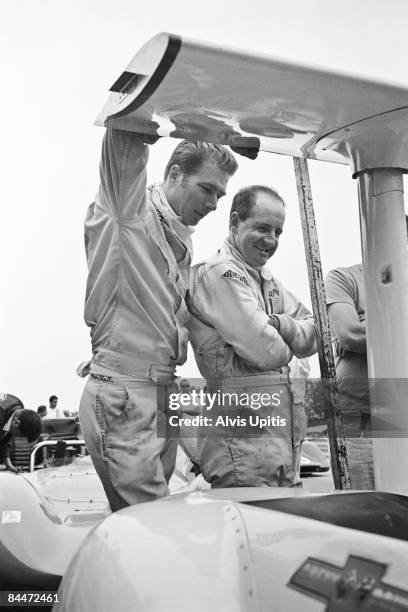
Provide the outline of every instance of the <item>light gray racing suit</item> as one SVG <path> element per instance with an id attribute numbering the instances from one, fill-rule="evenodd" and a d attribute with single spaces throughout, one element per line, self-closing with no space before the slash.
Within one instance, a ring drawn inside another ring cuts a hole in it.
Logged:
<path id="1" fill-rule="evenodd" d="M 89 272 L 86 292 L 85 319 L 91 330 L 93 356 L 90 375 L 81 400 L 80 411 L 81 426 L 89 452 L 106 491 L 112 510 L 165 495 L 168 491 L 167 483 L 174 468 L 177 440 L 168 440 L 157 435 L 157 409 L 166 411 L 166 393 L 172 391 L 175 366 L 185 361 L 188 335 L 186 327 L 188 316 L 185 300 L 192 249 L 190 228 L 184 226 L 169 205 L 161 187 L 153 186 L 146 190 L 146 167 L 148 152 L 139 135 L 108 128 L 104 138 L 100 171 L 101 185 L 95 200 L 89 208 L 85 223 L 85 241 Z"/>
<path id="2" fill-rule="evenodd" d="M 212 425 L 201 429 L 198 445 L 200 464 L 203 475 L 214 487 L 233 486 L 290 486 L 298 483 L 298 466 L 304 414 L 294 413 L 288 366 L 293 354 L 301 358 L 316 353 L 316 343 L 314 321 L 309 311 L 273 277 L 269 269 L 263 268 L 261 273 L 249 266 L 228 238 L 218 253 L 207 262 L 193 267 L 190 282 L 188 304 L 190 311 L 190 337 L 200 372 L 207 381 L 209 393 L 237 393 L 238 399 L 231 411 L 228 400 L 218 400 L 211 414 L 207 411 L 206 415 L 212 418 Z M 257 415 L 261 418 L 276 417 L 274 426 L 270 420 L 265 427 L 248 425 L 252 414 L 252 423 Z M 239 426 L 223 420 L 217 425 L 218 417 L 224 413 L 242 418 Z M 245 397 L 258 397 L 265 393 L 265 405 L 254 409 Z M 271 314 L 276 314 L 280 322 L 280 333 L 269 323 Z M 279 404 L 266 401 L 279 393 Z M 275 425 L 284 420 L 286 425 Z"/>

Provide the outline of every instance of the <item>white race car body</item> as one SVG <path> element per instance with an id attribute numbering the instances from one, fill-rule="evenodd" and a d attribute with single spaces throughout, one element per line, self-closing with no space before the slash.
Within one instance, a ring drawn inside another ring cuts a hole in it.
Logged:
<path id="1" fill-rule="evenodd" d="M 98 611 L 139 611 L 278 610 L 408 610 L 408 501 L 406 497 L 374 492 L 361 493 L 311 494 L 298 489 L 254 488 L 226 489 L 173 495 L 168 498 L 132 507 L 110 515 L 105 495 L 87 456 L 68 465 L 49 468 L 22 476 L 5 473 L 0 475 L 2 518 L 0 530 L 1 589 L 56 589 L 63 575 L 56 608 L 65 612 Z"/>
<path id="2" fill-rule="evenodd" d="M 1 513 L 0 536 L 0 589 L 11 589 L 23 587 L 57 588 L 60 581 L 71 559 L 90 530 L 111 512 L 101 484 L 96 474 L 89 457 L 81 457 L 68 465 L 48 468 L 24 475 L 17 475 L 5 472 L 0 474 L 0 503 Z"/>
<path id="3" fill-rule="evenodd" d="M 275 610 L 279 611 L 368 610 L 408 610 L 408 498 L 374 492 L 308 496 L 296 489 L 243 488 L 183 494 L 136 506 L 115 513 L 98 526 L 89 536 L 71 564 L 61 584 L 56 610 L 67 612 L 111 611 L 120 612 L 150 611 L 160 612 L 259 611 Z"/>

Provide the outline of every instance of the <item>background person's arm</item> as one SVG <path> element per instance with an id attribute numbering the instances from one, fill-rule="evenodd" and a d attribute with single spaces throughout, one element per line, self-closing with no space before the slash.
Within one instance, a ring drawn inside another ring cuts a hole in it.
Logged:
<path id="1" fill-rule="evenodd" d="M 3 463 L 6 468 L 6 470 L 16 473 L 18 472 L 18 470 L 12 463 L 10 457 L 12 443 L 10 439 L 7 443 L 0 448 L 0 462 Z"/>
<path id="2" fill-rule="evenodd" d="M 357 281 L 354 274 L 350 268 L 339 268 L 329 272 L 325 281 L 326 294 L 330 324 L 340 347 L 344 350 L 360 353 L 366 352 L 366 331 L 364 319 L 364 313 L 359 314 L 357 307 L 359 292 L 362 290 Z"/>
<path id="3" fill-rule="evenodd" d="M 365 353 L 367 349 L 366 344 L 366 332 L 365 323 L 360 321 L 359 316 L 354 305 L 342 302 L 333 303 L 328 306 L 328 312 L 331 325 L 335 333 L 341 347 L 346 350 L 358 353 Z"/>
<path id="4" fill-rule="evenodd" d="M 4 460 L 4 464 L 6 468 L 7 471 L 10 471 L 14 473 L 18 473 L 19 471 L 19 469 L 14 466 L 11 461 L 9 457 L 6 457 Z"/>

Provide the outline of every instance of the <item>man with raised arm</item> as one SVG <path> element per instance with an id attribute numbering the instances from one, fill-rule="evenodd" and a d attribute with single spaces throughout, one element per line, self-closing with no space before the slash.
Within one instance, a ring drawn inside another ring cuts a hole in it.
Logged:
<path id="1" fill-rule="evenodd" d="M 146 166 L 148 158 L 148 148 L 139 134 L 112 129 L 109 125 L 104 138 L 100 171 L 101 184 L 95 200 L 89 208 L 85 223 L 85 241 L 89 271 L 86 294 L 85 319 L 91 330 L 93 356 L 90 368 L 90 375 L 82 396 L 80 407 L 81 426 L 88 449 L 113 511 L 135 503 L 148 501 L 168 494 L 167 484 L 174 468 L 177 440 L 157 436 L 157 410 L 165 410 L 166 396 L 173 383 L 175 368 L 186 360 L 188 311 L 184 302 L 192 254 L 191 227 L 216 207 L 218 201 L 225 193 L 227 182 L 238 166 L 232 154 L 222 146 L 198 142 L 183 141 L 175 149 L 165 169 L 163 184 L 146 187 Z"/>
<path id="2" fill-rule="evenodd" d="M 243 486 L 293 486 L 299 483 L 298 465 L 304 415 L 295 410 L 289 378 L 289 363 L 293 355 L 304 358 L 317 352 L 313 317 L 293 294 L 286 290 L 265 265 L 276 250 L 284 227 L 285 207 L 283 200 L 275 190 L 262 185 L 253 185 L 240 190 L 234 197 L 231 209 L 229 234 L 224 244 L 208 262 L 193 267 L 188 302 L 191 314 L 190 326 L 191 340 L 199 369 L 216 401 L 208 415 L 212 420 L 212 425 L 201 429 L 198 445 L 200 467 L 205 478 L 214 487 Z M 228 405 L 230 396 L 233 404 Z"/>

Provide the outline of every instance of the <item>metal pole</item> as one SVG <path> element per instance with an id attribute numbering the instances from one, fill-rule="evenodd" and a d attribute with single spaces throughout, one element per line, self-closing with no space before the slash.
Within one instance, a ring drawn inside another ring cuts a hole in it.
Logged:
<path id="1" fill-rule="evenodd" d="M 407 400 L 408 382 L 408 267 L 407 238 L 404 208 L 402 171 L 398 169 L 375 169 L 358 175 L 364 277 L 366 297 L 367 352 L 373 432 L 374 467 L 376 488 L 393 492 L 408 494 L 408 410 Z"/>
<path id="2" fill-rule="evenodd" d="M 295 171 L 299 204 L 312 304 L 316 327 L 318 352 L 322 383 L 327 387 L 328 394 L 327 411 L 327 422 L 331 456 L 331 462 L 333 477 L 336 489 L 351 489 L 350 477 L 348 469 L 346 448 L 341 414 L 338 408 L 338 393 L 335 368 L 327 310 L 320 255 L 307 160 L 300 158 L 293 158 Z"/>

